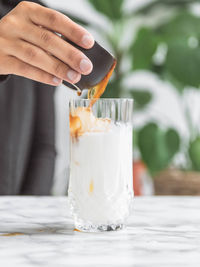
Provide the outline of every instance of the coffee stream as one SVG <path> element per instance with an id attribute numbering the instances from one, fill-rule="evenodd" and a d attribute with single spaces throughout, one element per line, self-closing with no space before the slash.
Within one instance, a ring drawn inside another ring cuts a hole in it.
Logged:
<path id="1" fill-rule="evenodd" d="M 116 65 L 116 60 L 115 60 L 110 70 L 101 82 L 94 87 L 89 89 L 88 92 L 88 99 L 90 99 L 90 103 L 88 107 L 87 108 L 83 107 L 80 107 L 74 110 L 73 111 L 73 115 L 71 111 L 69 116 L 70 122 L 70 135 L 76 139 L 85 132 L 87 131 L 92 124 L 93 123 L 101 124 L 101 122 L 106 123 L 108 123 L 108 119 L 102 119 L 95 118 L 93 114 L 92 113 L 91 109 L 94 104 L 101 96 L 104 92 Z M 79 91 L 77 95 L 80 95 Z"/>
<path id="2" fill-rule="evenodd" d="M 90 106 L 91 108 L 94 103 L 95 103 L 97 99 L 101 97 L 101 96 L 104 92 L 111 76 L 112 76 L 112 74 L 116 65 L 116 60 L 115 60 L 110 70 L 101 82 L 94 87 L 89 89 L 88 92 L 88 99 L 91 99 Z M 92 100 L 93 99 L 95 100 Z"/>

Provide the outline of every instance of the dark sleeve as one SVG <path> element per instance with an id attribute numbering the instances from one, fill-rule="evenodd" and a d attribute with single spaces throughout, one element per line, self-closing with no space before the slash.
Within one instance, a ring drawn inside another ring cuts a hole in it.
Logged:
<path id="1" fill-rule="evenodd" d="M 7 81 L 7 80 L 9 77 L 9 75 L 0 75 L 0 83 L 6 81 Z"/>
<path id="2" fill-rule="evenodd" d="M 32 147 L 30 153 L 30 159 L 29 163 L 27 167 L 27 173 L 25 177 L 25 181 L 22 188 L 22 194 L 41 195 L 48 195 L 51 193 L 54 171 L 55 158 L 56 154 L 55 147 L 55 130 L 54 107 L 54 95 L 55 87 L 38 83 L 38 88 L 36 88 L 36 104 L 35 125 L 33 135 L 33 142 Z"/>

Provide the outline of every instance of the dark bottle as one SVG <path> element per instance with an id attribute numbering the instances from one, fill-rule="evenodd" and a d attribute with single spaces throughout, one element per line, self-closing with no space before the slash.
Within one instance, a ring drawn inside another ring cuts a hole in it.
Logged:
<path id="1" fill-rule="evenodd" d="M 114 57 L 107 51 L 95 41 L 93 47 L 89 49 L 85 49 L 77 45 L 63 37 L 62 38 L 83 52 L 91 61 L 93 65 L 93 69 L 91 73 L 88 75 L 82 75 L 80 81 L 74 85 L 69 83 L 63 80 L 63 84 L 73 89 L 77 89 L 77 86 L 81 91 L 84 89 L 89 89 L 93 88 L 101 83 L 111 70 L 112 71 L 113 71 L 116 61 Z"/>

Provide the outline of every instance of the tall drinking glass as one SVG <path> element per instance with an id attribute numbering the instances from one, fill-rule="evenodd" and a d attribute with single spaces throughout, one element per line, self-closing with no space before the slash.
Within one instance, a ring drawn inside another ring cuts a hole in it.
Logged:
<path id="1" fill-rule="evenodd" d="M 75 223 L 75 228 L 81 231 L 93 232 L 119 230 L 123 228 L 129 214 L 133 197 L 132 170 L 132 123 L 133 103 L 133 99 L 98 99 L 91 108 L 90 100 L 86 99 L 74 99 L 69 101 L 70 123 L 70 176 L 68 194 L 71 209 Z"/>

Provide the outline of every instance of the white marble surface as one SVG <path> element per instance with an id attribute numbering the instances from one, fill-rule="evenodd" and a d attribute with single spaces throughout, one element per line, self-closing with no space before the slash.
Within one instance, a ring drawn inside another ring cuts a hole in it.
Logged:
<path id="1" fill-rule="evenodd" d="M 133 210 L 129 220 L 127 229 L 120 232 L 114 232 L 93 234 L 81 233 L 73 231 L 73 222 L 71 218 L 65 197 L 0 197 L 0 267 L 9 266 L 21 267 L 30 266 L 54 266 L 58 267 L 65 266 L 84 266 L 97 267 L 101 266 L 144 267 L 149 266 L 156 267 L 167 266 L 171 267 L 176 266 L 200 266 L 200 197 L 157 197 L 135 198 L 134 203 Z M 8 235 L 8 233 L 17 233 L 21 233 L 21 235 Z"/>

